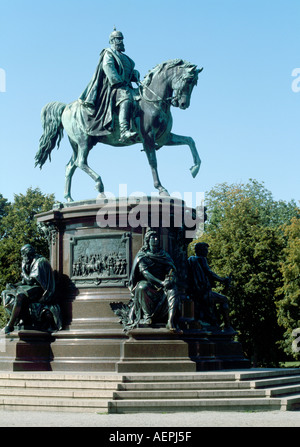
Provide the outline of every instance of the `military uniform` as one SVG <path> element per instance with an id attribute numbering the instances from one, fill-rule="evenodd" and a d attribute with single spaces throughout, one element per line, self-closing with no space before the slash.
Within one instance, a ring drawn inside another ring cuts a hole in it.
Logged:
<path id="1" fill-rule="evenodd" d="M 131 83 L 139 81 L 139 72 L 134 69 L 135 64 L 133 60 L 123 53 L 112 47 L 103 50 L 100 55 L 100 59 L 94 75 L 87 87 L 82 94 L 79 99 L 80 110 L 75 112 L 77 119 L 82 129 L 92 136 L 101 136 L 109 134 L 113 131 L 114 124 L 113 115 L 117 115 L 119 120 L 120 134 L 120 141 L 125 141 L 136 136 L 135 132 L 130 131 L 131 106 L 133 101 L 133 89 Z M 123 40 L 123 35 L 118 31 L 114 31 L 109 38 L 111 42 L 116 38 Z M 118 114 L 114 109 L 118 107 L 119 109 Z"/>
<path id="2" fill-rule="evenodd" d="M 103 70 L 106 75 L 111 86 L 117 88 L 115 99 L 115 105 L 117 106 L 123 101 L 128 99 L 128 100 L 132 101 L 132 90 L 131 81 L 138 81 L 138 73 L 134 68 L 135 64 L 133 60 L 126 55 L 113 49 L 106 49 L 103 58 Z"/>

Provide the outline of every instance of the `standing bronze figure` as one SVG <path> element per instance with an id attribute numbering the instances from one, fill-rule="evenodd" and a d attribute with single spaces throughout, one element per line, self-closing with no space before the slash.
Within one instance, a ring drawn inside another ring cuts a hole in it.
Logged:
<path id="1" fill-rule="evenodd" d="M 202 242 L 195 244 L 195 252 L 196 256 L 189 257 L 188 262 L 188 275 L 189 293 L 194 302 L 195 308 L 195 319 L 201 321 L 209 323 L 214 326 L 218 325 L 217 317 L 215 311 L 215 306 L 217 303 L 220 307 L 220 312 L 222 316 L 224 325 L 224 331 L 228 333 L 233 333 L 235 332 L 230 323 L 228 298 L 226 296 L 212 290 L 214 280 L 215 281 L 220 282 L 226 285 L 230 284 L 230 277 L 221 277 L 211 270 L 207 261 L 208 250 L 209 244 Z"/>
<path id="2" fill-rule="evenodd" d="M 100 195 L 104 196 L 104 186 L 100 175 L 88 166 L 88 156 L 91 149 L 99 142 L 113 146 L 126 146 L 142 142 L 151 169 L 154 185 L 161 195 L 170 195 L 158 177 L 156 151 L 164 146 L 177 145 L 188 145 L 191 151 L 194 163 L 191 169 L 192 177 L 197 176 L 201 162 L 194 140 L 190 137 L 177 135 L 171 132 L 172 124 L 171 106 L 178 107 L 184 110 L 189 107 L 192 90 L 196 84 L 200 70 L 194 65 L 179 59 L 171 60 L 158 65 L 147 74 L 141 84 L 139 80 L 139 74 L 134 68 L 134 61 L 124 54 L 123 34 L 115 30 L 110 37 L 111 48 L 106 49 L 101 52 L 99 64 L 91 81 L 79 99 L 68 105 L 58 102 L 50 102 L 42 109 L 42 124 L 44 130 L 34 164 L 42 167 L 56 145 L 58 146 L 63 135 L 63 129 L 67 132 L 73 151 L 72 157 L 66 167 L 65 188 L 64 198 L 68 201 L 73 201 L 71 194 L 71 183 L 74 172 L 78 167 L 88 174 L 96 183 L 96 188 Z M 138 82 L 138 87 L 133 89 L 131 82 Z"/>

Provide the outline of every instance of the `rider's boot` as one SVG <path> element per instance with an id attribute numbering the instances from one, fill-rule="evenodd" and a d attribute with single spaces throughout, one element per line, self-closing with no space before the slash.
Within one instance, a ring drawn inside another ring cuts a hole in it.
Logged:
<path id="1" fill-rule="evenodd" d="M 119 141 L 122 143 L 125 143 L 134 138 L 137 136 L 137 133 L 133 131 L 129 130 L 129 126 L 128 123 L 120 123 L 120 137 Z"/>
<path id="2" fill-rule="evenodd" d="M 129 100 L 128 100 L 121 102 L 120 106 L 119 115 L 120 137 L 119 141 L 123 143 L 127 142 L 132 139 L 137 137 L 138 134 L 130 129 L 130 120 L 131 104 Z"/>

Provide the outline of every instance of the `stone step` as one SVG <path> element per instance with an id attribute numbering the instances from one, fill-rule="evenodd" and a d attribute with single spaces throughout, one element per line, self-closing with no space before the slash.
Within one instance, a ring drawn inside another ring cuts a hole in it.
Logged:
<path id="1" fill-rule="evenodd" d="M 219 389 L 251 389 L 252 382 L 248 381 L 241 382 L 227 381 L 206 381 L 202 382 L 194 381 L 185 381 L 187 382 L 179 381 L 172 382 L 143 382 L 131 383 L 123 382 L 117 384 L 117 389 L 121 391 L 135 391 L 168 390 L 172 391 L 173 390 L 205 390 L 210 389 L 214 390 Z"/>
<path id="2" fill-rule="evenodd" d="M 282 402 L 286 402 L 286 410 L 299 410 L 300 408 L 300 394 L 295 394 L 297 395 L 289 396 L 285 399 L 282 399 Z"/>
<path id="3" fill-rule="evenodd" d="M 64 381 L 68 381 L 85 382 L 90 383 L 91 381 L 104 382 L 122 382 L 124 376 L 114 373 L 105 373 L 99 372 L 95 373 L 91 372 L 55 372 L 51 371 L 45 372 L 6 372 L 0 371 L 0 381 L 4 379 L 11 380 L 18 380 L 49 381 L 53 382 Z"/>
<path id="4" fill-rule="evenodd" d="M 123 375 L 115 373 L 87 372 L 0 372 L 0 407 L 15 410 L 81 411 L 122 413 L 176 411 L 231 410 L 237 411 L 242 410 L 254 411 L 265 410 L 291 410 L 300 408 L 300 375 L 297 370 L 273 370 L 239 371 L 227 371 L 171 374 L 165 373 L 136 373 Z"/>
<path id="5" fill-rule="evenodd" d="M 281 377 L 281 378 L 289 376 L 300 376 L 300 369 L 296 368 L 275 368 L 257 369 L 253 368 L 253 369 L 236 373 L 236 380 L 249 380 L 253 379 L 255 380 L 276 378 L 277 377 Z"/>
<path id="6" fill-rule="evenodd" d="M 155 390 L 157 391 L 118 391 L 113 393 L 113 398 L 117 400 L 146 400 L 159 399 L 163 400 L 176 399 L 199 399 L 240 398 L 254 398 L 261 397 L 263 398 L 267 396 L 267 390 L 220 390 L 199 390 L 195 389 L 190 391 L 177 389 L 176 391 L 171 390 L 163 391 Z"/>
<path id="7" fill-rule="evenodd" d="M 51 398 L 58 397 L 72 398 L 95 399 L 110 399 L 114 398 L 114 390 L 100 390 L 90 389 L 86 390 L 78 389 L 72 390 L 74 389 L 48 388 L 14 388 L 10 389 L 6 388 L 0 388 L 0 398 L 6 396 L 13 397 L 11 396 L 28 397 L 40 397 L 42 398 L 47 397 Z"/>
<path id="8" fill-rule="evenodd" d="M 94 375 L 90 373 L 62 373 L 44 372 L 46 373 L 34 372 L 27 373 L 21 372 L 16 372 L 8 373 L 0 372 L 0 395 L 8 394 L 7 395 L 17 394 L 19 390 L 23 390 L 23 394 L 28 394 L 32 393 L 44 395 L 53 390 L 58 394 L 60 390 L 65 390 L 74 395 L 79 392 L 86 393 L 90 393 L 90 397 L 96 396 L 108 398 L 112 398 L 112 392 L 116 390 L 118 385 L 121 381 L 122 377 L 115 374 L 109 375 L 98 373 Z"/>
<path id="9" fill-rule="evenodd" d="M 219 382 L 230 381 L 235 382 L 236 380 L 235 374 L 233 373 L 222 372 L 222 374 L 211 372 L 212 373 L 193 372 L 189 373 L 185 372 L 174 374 L 176 373 L 161 373 L 149 373 L 148 374 L 142 373 L 129 374 L 127 373 L 122 374 L 124 384 L 125 383 L 166 383 L 170 382 L 174 383 L 181 382 L 208 382 Z"/>
<path id="10" fill-rule="evenodd" d="M 145 373 L 123 374 L 112 372 L 108 372 L 72 371 L 44 371 L 46 372 L 32 371 L 23 372 L 21 371 L 0 371 L 0 379 L 30 380 L 70 381 L 68 380 L 79 381 L 97 381 L 127 383 L 143 383 L 158 382 L 165 383 L 169 382 L 173 383 L 178 382 L 226 382 L 224 381 L 234 382 L 241 381 L 241 383 L 249 381 L 264 385 L 268 385 L 278 381 L 295 381 L 300 380 L 300 369 L 294 369 L 276 368 L 274 369 L 254 369 L 250 371 L 238 371 L 196 372 L 186 373 L 188 372 L 178 373 Z"/>
<path id="11" fill-rule="evenodd" d="M 293 375 L 291 376 L 283 377 L 279 377 L 268 379 L 261 379 L 254 381 L 250 381 L 251 386 L 252 388 L 271 387 L 281 386 L 285 384 L 290 384 L 290 385 L 299 383 L 300 385 L 300 375 Z"/>
<path id="12" fill-rule="evenodd" d="M 90 412 L 107 412 L 108 404 L 108 399 L 91 399 L 52 397 L 24 396 L 25 397 L 6 396 L 4 397 L 0 397 L 0 408 L 12 410 L 41 411 L 57 411 Z"/>
<path id="13" fill-rule="evenodd" d="M 0 406 L 5 409 L 16 410 L 56 411 L 89 412 L 125 413 L 148 412 L 161 412 L 165 411 L 172 412 L 197 411 L 260 411 L 289 410 L 298 409 L 300 405 L 300 394 L 285 399 L 275 398 L 260 398 L 256 397 L 248 398 L 219 398 L 207 399 L 203 398 L 199 399 L 167 399 L 133 400 L 129 399 L 125 400 L 112 400 L 92 398 L 71 398 L 56 396 L 8 396 L 0 397 Z"/>
<path id="14" fill-rule="evenodd" d="M 158 399 L 148 400 L 114 400 L 108 402 L 108 413 L 127 413 L 148 412 L 177 412 L 200 411 L 256 411 L 263 411 L 286 410 L 286 403 L 279 398 L 234 398 L 218 398 L 214 399 L 176 399 L 162 400 Z"/>
<path id="15" fill-rule="evenodd" d="M 44 388 L 79 389 L 109 390 L 116 390 L 120 382 L 91 381 L 59 380 L 54 381 L 48 380 L 21 380 L 11 379 L 13 380 L 5 379 L 0 380 L 0 388 L 4 389 L 13 388 L 35 388 L 40 389 Z"/>
<path id="16" fill-rule="evenodd" d="M 300 377 L 300 369 L 278 368 L 270 369 L 253 369 L 249 371 L 230 371 L 226 370 L 220 371 L 195 372 L 185 373 L 187 372 L 173 374 L 175 373 L 139 373 L 127 374 L 129 373 L 120 374 L 123 378 L 123 382 L 129 383 L 134 382 L 134 383 L 141 382 L 166 382 L 189 381 L 209 382 L 228 381 L 255 381 L 258 383 L 263 380 L 274 380 L 278 379 L 289 378 L 289 376 Z"/>
<path id="17" fill-rule="evenodd" d="M 296 385 L 292 385 L 286 386 L 283 387 L 279 386 L 278 387 L 266 390 L 269 394 L 271 397 L 276 396 L 287 396 L 293 394 L 299 394 L 300 392 L 300 384 Z"/>
<path id="18" fill-rule="evenodd" d="M 0 391 L 3 395 L 4 390 L 13 388 L 35 389 L 33 388 L 41 389 L 45 388 L 50 389 L 64 389 L 109 390 L 127 393 L 131 391 L 139 393 L 148 391 L 153 392 L 157 391 L 166 392 L 182 391 L 199 392 L 199 390 L 207 390 L 209 391 L 222 390 L 226 392 L 230 390 L 241 390 L 262 389 L 267 388 L 260 383 L 250 381 L 238 382 L 185 382 L 127 383 L 116 381 L 74 380 L 25 380 L 21 379 L 0 379 Z M 279 378 L 272 381 L 271 395 L 289 394 L 300 391 L 300 377 L 297 385 L 293 379 L 290 385 L 282 386 L 289 382 Z"/>

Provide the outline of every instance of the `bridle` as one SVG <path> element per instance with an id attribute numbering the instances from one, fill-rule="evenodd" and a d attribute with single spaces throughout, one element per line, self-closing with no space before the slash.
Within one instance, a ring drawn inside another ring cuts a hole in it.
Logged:
<path id="1" fill-rule="evenodd" d="M 139 86 L 139 92 L 142 98 L 147 102 L 155 103 L 160 102 L 162 102 L 169 106 L 170 105 L 174 105 L 173 102 L 177 101 L 179 97 L 179 93 L 174 96 L 169 97 L 164 99 L 162 98 L 146 85 L 139 81 L 137 83 Z M 152 99 L 146 98 L 143 93 L 143 87 L 146 87 L 150 93 L 152 93 L 158 99 Z M 177 89 L 176 92 L 180 92 L 180 89 Z"/>

